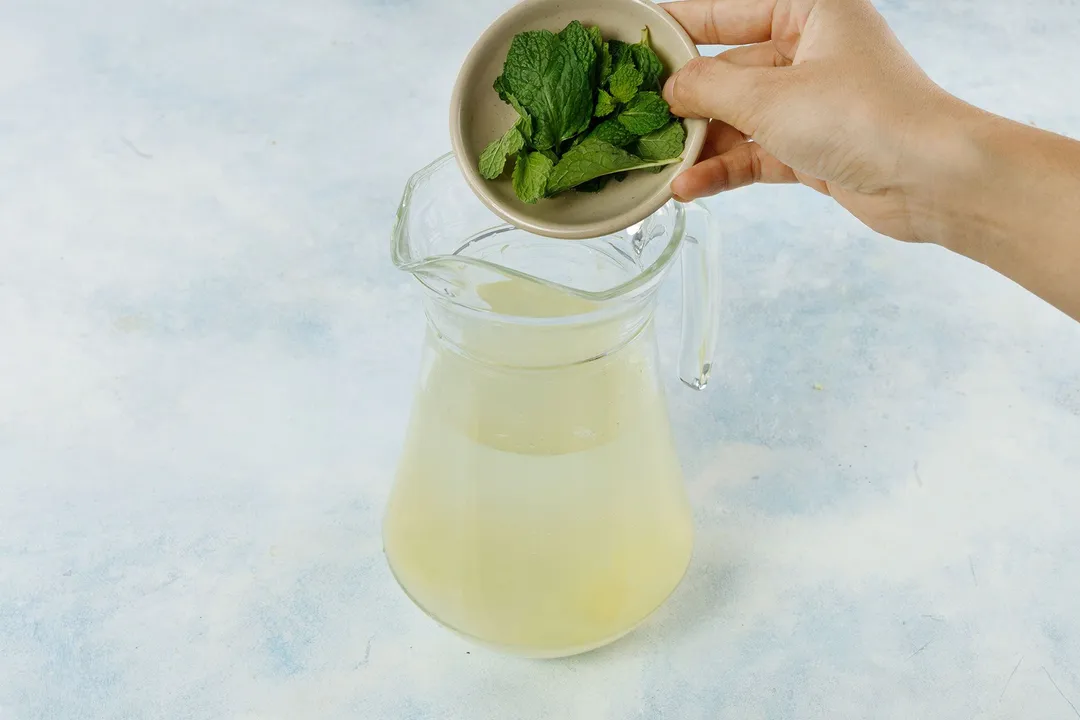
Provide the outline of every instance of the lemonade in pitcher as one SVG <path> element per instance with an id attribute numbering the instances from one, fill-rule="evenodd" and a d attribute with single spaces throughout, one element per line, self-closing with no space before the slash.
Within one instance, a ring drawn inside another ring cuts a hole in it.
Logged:
<path id="1" fill-rule="evenodd" d="M 418 389 L 406 441 L 384 523 L 385 552 L 395 577 L 412 600 L 438 622 L 477 642 L 516 654 L 535 657 L 566 656 L 604 645 L 634 629 L 671 594 L 686 571 L 692 552 L 692 522 L 661 384 L 653 322 L 656 290 L 677 250 L 684 249 L 687 305 L 715 293 L 717 256 L 705 245 L 710 225 L 705 212 L 695 208 L 698 233 L 687 233 L 687 209 L 672 203 L 638 227 L 606 238 L 571 242 L 540 238 L 500 223 L 465 189 L 451 160 L 445 158 L 417 175 L 409 186 L 395 232 L 395 260 L 424 284 L 428 326 Z M 685 309 L 683 380 L 702 388 L 710 370 L 716 311 L 715 302 Z"/>
<path id="2" fill-rule="evenodd" d="M 484 365 L 432 340 L 401 466 L 386 520 L 386 550 L 397 579 L 419 606 L 448 626 L 482 642 L 527 655 L 563 655 L 599 646 L 631 630 L 663 601 L 681 579 L 691 555 L 692 526 L 663 396 L 653 369 L 655 345 L 650 325 L 608 356 L 589 360 L 582 341 L 583 362 L 565 367 L 520 369 Z M 552 291 L 540 293 L 523 280 L 511 280 L 480 288 L 496 313 L 531 316 L 563 311 L 580 315 L 591 310 L 588 302 Z M 562 335 L 563 350 L 572 352 L 575 337 L 607 330 L 598 327 Z M 541 355 L 545 350 L 518 346 L 519 351 Z"/>

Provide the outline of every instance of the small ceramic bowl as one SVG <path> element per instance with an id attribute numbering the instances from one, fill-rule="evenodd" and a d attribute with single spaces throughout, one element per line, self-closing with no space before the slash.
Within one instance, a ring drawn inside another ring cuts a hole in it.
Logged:
<path id="1" fill-rule="evenodd" d="M 469 54 L 458 76 L 452 97 L 450 121 L 451 139 L 455 156 L 470 187 L 491 210 L 511 224 L 539 235 L 567 239 L 585 239 L 613 233 L 642 221 L 672 199 L 670 184 L 675 177 L 696 162 L 704 143 L 707 125 L 705 120 L 686 120 L 687 139 L 682 162 L 666 167 L 661 173 L 633 172 L 621 183 L 609 183 L 601 193 L 567 192 L 531 205 L 519 201 L 507 176 L 496 181 L 485 180 L 478 172 L 478 159 L 488 144 L 502 135 L 519 117 L 513 108 L 502 102 L 491 86 L 502 70 L 513 37 L 523 31 L 546 29 L 557 33 L 573 20 L 599 27 L 605 38 L 634 43 L 640 41 L 642 28 L 649 27 L 652 46 L 670 74 L 700 54 L 682 27 L 659 6 L 647 0 L 525 0 L 508 11 L 486 30 Z"/>

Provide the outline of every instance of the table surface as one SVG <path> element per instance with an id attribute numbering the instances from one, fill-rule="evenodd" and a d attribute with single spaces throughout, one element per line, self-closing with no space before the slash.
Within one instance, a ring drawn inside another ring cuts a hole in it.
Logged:
<path id="1" fill-rule="evenodd" d="M 752 188 L 712 201 L 725 232 L 725 309 L 721 370 L 706 395 L 677 387 L 671 342 L 663 343 L 672 410 L 699 533 L 695 559 L 678 593 L 643 629 L 610 648 L 569 660 L 536 663 L 488 654 L 440 629 L 407 601 L 386 569 L 378 532 L 413 393 L 423 319 L 413 282 L 390 267 L 388 234 L 407 175 L 447 149 L 445 112 L 455 71 L 472 41 L 510 0 L 246 0 L 4 0 L 0 5 L 0 716 L 3 720 L 161 718 L 581 718 L 1073 718 L 1080 711 L 1080 327 L 994 273 L 934 247 L 907 246 L 876 236 L 821 197 L 801 188 Z M 1068 78 L 1080 63 L 1080 4 L 1074 1 L 890 0 L 879 6 L 928 72 L 957 95 L 1020 120 L 1080 137 L 1080 94 Z M 665 290 L 660 324 L 676 324 L 676 281 Z"/>

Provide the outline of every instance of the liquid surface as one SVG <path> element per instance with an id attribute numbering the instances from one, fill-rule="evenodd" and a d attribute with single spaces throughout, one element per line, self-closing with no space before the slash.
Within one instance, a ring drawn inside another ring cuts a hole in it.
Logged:
<path id="1" fill-rule="evenodd" d="M 568 655 L 602 645 L 630 631 L 660 605 L 681 580 L 692 551 L 692 526 L 662 393 L 657 385 L 652 334 L 647 330 L 612 355 L 590 362 L 547 370 L 517 370 L 476 363 L 429 336 L 424 373 L 384 529 L 386 551 L 395 576 L 418 605 L 443 624 L 478 641 L 516 653 L 538 656 Z M 578 298 L 563 296 L 557 303 L 527 282 L 511 281 L 487 288 L 485 296 L 495 309 L 523 316 L 551 316 L 553 307 L 568 315 L 586 311 Z M 542 343 L 595 343 L 595 339 L 571 331 L 562 336 L 536 336 Z"/>

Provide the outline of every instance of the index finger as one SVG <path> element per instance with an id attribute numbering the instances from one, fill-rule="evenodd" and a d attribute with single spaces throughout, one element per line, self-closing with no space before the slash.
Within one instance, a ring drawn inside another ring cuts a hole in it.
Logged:
<path id="1" fill-rule="evenodd" d="M 663 4 L 662 8 L 675 18 L 688 33 L 696 44 L 742 45 L 767 41 L 771 39 L 772 16 L 777 0 L 684 0 Z"/>

